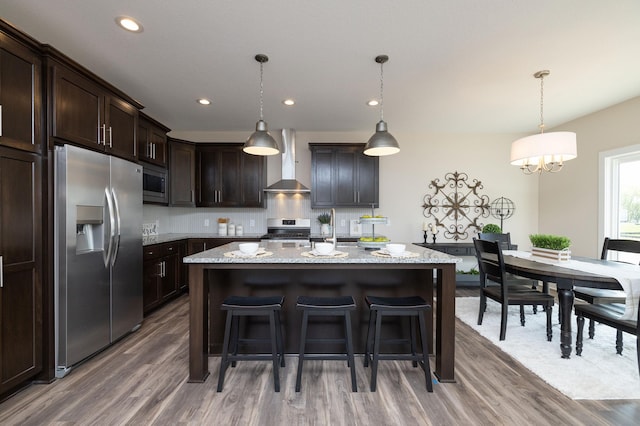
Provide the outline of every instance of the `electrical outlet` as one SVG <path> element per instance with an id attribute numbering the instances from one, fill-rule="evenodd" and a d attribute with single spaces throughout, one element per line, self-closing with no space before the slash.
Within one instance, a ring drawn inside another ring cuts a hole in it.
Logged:
<path id="1" fill-rule="evenodd" d="M 249 224 L 251 228 L 255 227 L 255 221 L 254 219 L 250 219 Z"/>
<path id="2" fill-rule="evenodd" d="M 204 222 L 204 227 L 209 227 L 210 223 L 209 219 L 205 219 Z"/>

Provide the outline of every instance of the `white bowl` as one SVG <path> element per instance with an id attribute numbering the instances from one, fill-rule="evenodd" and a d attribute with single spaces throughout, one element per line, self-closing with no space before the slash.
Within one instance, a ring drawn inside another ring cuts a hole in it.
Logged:
<path id="1" fill-rule="evenodd" d="M 397 255 L 401 254 L 405 252 L 406 245 L 404 244 L 390 243 L 386 245 L 386 249 L 389 253 L 393 255 Z"/>
<path id="2" fill-rule="evenodd" d="M 315 252 L 320 255 L 329 255 L 333 250 L 333 243 L 320 242 L 319 243 L 315 243 Z"/>
<path id="3" fill-rule="evenodd" d="M 253 254 L 257 252 L 259 247 L 259 243 L 255 242 L 249 242 L 245 243 L 240 243 L 239 245 L 239 249 L 243 254 L 247 254 L 248 255 Z"/>

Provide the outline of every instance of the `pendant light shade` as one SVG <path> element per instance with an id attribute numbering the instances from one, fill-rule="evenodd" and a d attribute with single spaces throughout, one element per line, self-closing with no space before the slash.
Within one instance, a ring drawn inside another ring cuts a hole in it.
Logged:
<path id="1" fill-rule="evenodd" d="M 388 55 L 380 55 L 375 58 L 376 62 L 380 64 L 380 109 L 381 113 L 380 120 L 377 124 L 375 134 L 371 136 L 364 148 L 364 154 L 371 156 L 384 156 L 394 154 L 400 151 L 399 145 L 396 139 L 388 132 L 386 123 L 383 118 L 383 64 L 389 60 Z"/>
<path id="2" fill-rule="evenodd" d="M 260 118 L 256 124 L 256 130 L 247 140 L 243 148 L 243 151 L 249 154 L 264 156 L 279 154 L 279 149 L 277 143 L 274 139 L 268 132 L 267 124 L 263 119 L 263 64 L 268 61 L 268 56 L 261 54 L 255 55 L 255 60 L 260 63 Z"/>
<path id="3" fill-rule="evenodd" d="M 541 94 L 540 101 L 540 133 L 522 138 L 517 140 L 512 143 L 510 160 L 512 165 L 519 166 L 522 171 L 526 174 L 541 173 L 544 171 L 551 172 L 557 172 L 561 170 L 565 161 L 573 159 L 577 157 L 577 150 L 576 133 L 563 131 L 559 132 L 544 133 L 543 108 L 543 79 L 551 73 L 547 70 L 535 72 L 534 77 L 540 79 Z"/>

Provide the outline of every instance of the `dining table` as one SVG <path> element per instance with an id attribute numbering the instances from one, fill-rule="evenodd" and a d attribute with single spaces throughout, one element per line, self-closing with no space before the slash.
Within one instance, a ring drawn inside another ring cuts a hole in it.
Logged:
<path id="1" fill-rule="evenodd" d="M 635 319 L 638 306 L 638 297 L 640 293 L 640 266 L 613 261 L 583 257 L 573 257 L 567 261 L 551 261 L 533 256 L 528 252 L 505 250 L 503 253 L 506 272 L 516 275 L 540 281 L 546 284 L 555 282 L 560 308 L 560 321 L 561 325 L 560 346 L 562 358 L 570 358 L 572 348 L 571 344 L 572 332 L 572 315 L 574 300 L 573 288 L 577 286 L 607 289 L 624 290 L 627 295 L 627 305 L 625 315 Z"/>

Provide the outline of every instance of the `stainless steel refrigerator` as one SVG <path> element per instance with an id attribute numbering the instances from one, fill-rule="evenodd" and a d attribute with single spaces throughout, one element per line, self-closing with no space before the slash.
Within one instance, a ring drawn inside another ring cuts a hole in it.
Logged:
<path id="1" fill-rule="evenodd" d="M 56 377 L 62 377 L 76 364 L 99 351 L 140 326 L 143 318 L 142 281 L 142 167 L 132 162 L 73 146 L 56 146 L 55 155 L 55 241 Z"/>

